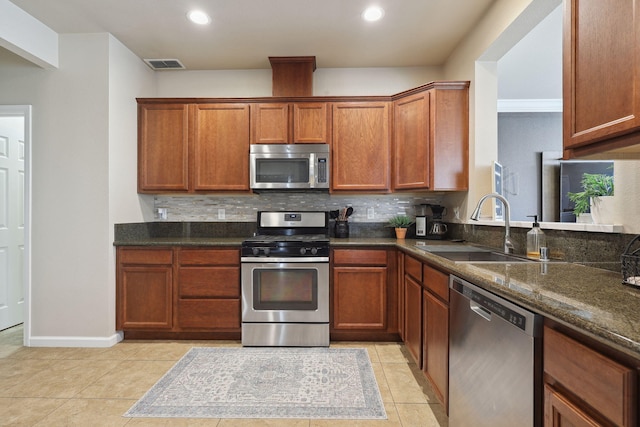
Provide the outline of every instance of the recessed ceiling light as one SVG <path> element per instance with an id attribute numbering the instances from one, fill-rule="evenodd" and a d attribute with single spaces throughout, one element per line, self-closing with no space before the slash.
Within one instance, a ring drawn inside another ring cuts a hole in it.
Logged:
<path id="1" fill-rule="evenodd" d="M 367 21 L 373 22 L 374 21 L 380 20 L 384 15 L 384 11 L 381 7 L 374 6 L 367 8 L 362 14 L 362 18 Z"/>
<path id="2" fill-rule="evenodd" d="M 197 10 L 193 10 L 193 11 L 188 12 L 187 16 L 189 20 L 196 24 L 203 25 L 209 24 L 211 22 L 211 18 L 205 13 L 201 11 Z"/>

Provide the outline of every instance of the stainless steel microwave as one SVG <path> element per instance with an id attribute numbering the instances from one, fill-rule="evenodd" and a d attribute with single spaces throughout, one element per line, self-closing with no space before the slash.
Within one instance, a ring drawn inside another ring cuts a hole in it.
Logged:
<path id="1" fill-rule="evenodd" d="M 304 190 L 329 189 L 330 153 L 329 144 L 251 144 L 250 149 L 250 185 L 253 190 Z"/>

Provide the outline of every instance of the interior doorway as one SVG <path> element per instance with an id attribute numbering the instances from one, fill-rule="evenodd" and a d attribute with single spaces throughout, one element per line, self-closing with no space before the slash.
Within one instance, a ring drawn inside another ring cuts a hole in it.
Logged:
<path id="1" fill-rule="evenodd" d="M 31 178 L 30 170 L 31 106 L 0 106 L 0 273 L 0 325 L 0 331 L 22 323 L 24 332 L 23 343 L 28 346 L 30 333 L 29 335 L 30 245 L 30 194 Z"/>

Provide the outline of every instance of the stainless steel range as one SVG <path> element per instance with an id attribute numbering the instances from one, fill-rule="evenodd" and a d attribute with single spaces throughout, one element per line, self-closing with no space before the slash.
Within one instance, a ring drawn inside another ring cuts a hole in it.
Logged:
<path id="1" fill-rule="evenodd" d="M 257 236 L 243 241 L 241 252 L 242 318 L 242 345 L 247 346 L 329 346 L 329 261 L 328 212 L 308 211 L 288 212 L 258 211 Z"/>

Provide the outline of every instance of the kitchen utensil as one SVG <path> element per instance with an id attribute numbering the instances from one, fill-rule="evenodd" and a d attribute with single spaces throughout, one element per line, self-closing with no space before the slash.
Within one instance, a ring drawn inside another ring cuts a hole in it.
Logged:
<path id="1" fill-rule="evenodd" d="M 331 210 L 333 211 L 329 211 L 329 215 L 331 219 L 337 219 L 339 216 L 339 211 L 337 210 Z"/>
<path id="2" fill-rule="evenodd" d="M 632 251 L 633 244 L 640 241 L 640 235 L 636 235 L 629 243 L 621 256 L 621 263 L 623 280 L 621 281 L 625 284 L 636 286 L 640 287 L 640 253 L 639 255 L 640 247 Z"/>
<path id="3" fill-rule="evenodd" d="M 352 215 L 353 211 L 354 211 L 353 207 L 348 207 L 346 211 L 346 216 L 347 218 Z"/>

